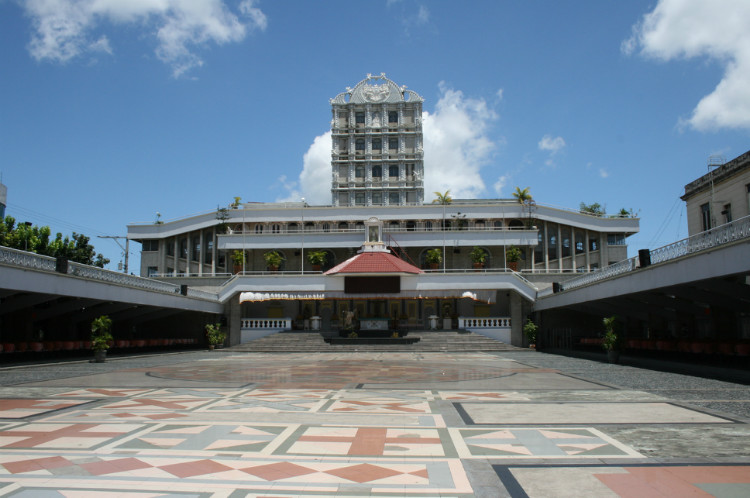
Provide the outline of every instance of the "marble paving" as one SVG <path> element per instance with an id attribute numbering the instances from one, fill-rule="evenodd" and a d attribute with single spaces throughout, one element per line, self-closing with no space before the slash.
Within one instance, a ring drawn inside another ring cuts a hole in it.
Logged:
<path id="1" fill-rule="evenodd" d="M 0 497 L 173 497 L 406 496 L 467 498 L 471 496 L 654 496 L 750 496 L 750 450 L 738 455 L 739 461 L 665 465 L 663 460 L 680 456 L 644 454 L 630 436 L 627 442 L 617 438 L 628 429 L 664 423 L 678 438 L 684 431 L 704 427 L 732 427 L 742 438 L 750 435 L 745 421 L 639 391 L 625 390 L 550 368 L 537 368 L 498 355 L 477 353 L 445 353 L 399 354 L 353 353 L 328 355 L 270 354 L 225 355 L 205 360 L 134 368 L 127 362 L 103 372 L 2 387 L 0 397 Z"/>

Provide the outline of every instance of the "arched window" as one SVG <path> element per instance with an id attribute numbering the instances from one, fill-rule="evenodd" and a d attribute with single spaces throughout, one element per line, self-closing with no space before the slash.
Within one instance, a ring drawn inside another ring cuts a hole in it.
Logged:
<path id="1" fill-rule="evenodd" d="M 375 150 L 381 150 L 382 148 L 382 140 L 379 138 L 374 138 L 372 141 L 372 149 Z"/>
<path id="2" fill-rule="evenodd" d="M 373 178 L 381 178 L 382 176 L 382 168 L 380 165 L 376 165 L 372 167 L 372 174 Z"/>
<path id="3" fill-rule="evenodd" d="M 297 232 L 299 231 L 299 227 L 298 224 L 293 222 L 288 225 L 288 232 L 293 232 L 291 233 Z"/>
<path id="4" fill-rule="evenodd" d="M 338 229 L 341 230 L 347 230 L 348 228 L 348 223 L 344 222 L 340 222 L 338 225 Z"/>
<path id="5" fill-rule="evenodd" d="M 495 230 L 499 230 L 502 229 L 503 225 L 502 221 L 500 220 L 495 220 L 493 224 Z"/>
<path id="6" fill-rule="evenodd" d="M 412 221 L 408 221 L 406 227 L 407 231 L 414 231 L 416 228 L 416 223 Z"/>
<path id="7" fill-rule="evenodd" d="M 258 234 L 262 234 L 263 232 L 263 225 L 258 224 L 256 225 L 255 226 L 255 233 Z"/>
<path id="8" fill-rule="evenodd" d="M 391 123 L 398 123 L 398 112 L 396 111 L 389 111 L 388 114 L 388 122 Z"/>
<path id="9" fill-rule="evenodd" d="M 365 169 L 363 165 L 357 165 L 355 168 L 355 178 L 364 178 L 365 174 Z"/>
<path id="10" fill-rule="evenodd" d="M 424 225 L 426 231 L 432 231 L 433 229 L 433 225 L 431 221 L 426 221 Z"/>
<path id="11" fill-rule="evenodd" d="M 363 222 L 357 222 L 355 226 L 355 230 L 359 231 L 363 231 L 365 230 L 365 226 Z"/>
<path id="12" fill-rule="evenodd" d="M 272 233 L 280 233 L 281 229 L 281 226 L 278 224 L 273 224 L 272 227 Z"/>
<path id="13" fill-rule="evenodd" d="M 357 139 L 355 143 L 355 149 L 358 151 L 364 151 L 365 149 L 365 140 L 361 138 L 359 139 Z"/>
<path id="14" fill-rule="evenodd" d="M 305 225 L 304 230 L 307 231 L 313 231 L 315 227 L 314 223 L 312 222 L 306 222 Z"/>
<path id="15" fill-rule="evenodd" d="M 392 229 L 399 229 L 400 227 L 400 223 L 397 221 L 391 221 L 389 224 L 389 228 Z"/>
<path id="16" fill-rule="evenodd" d="M 328 223 L 324 223 L 322 226 L 323 231 L 326 232 L 330 232 L 330 224 Z"/>
<path id="17" fill-rule="evenodd" d="M 393 165 L 389 166 L 389 177 L 393 177 L 397 178 L 399 175 L 399 166 L 397 165 Z"/>
<path id="18" fill-rule="evenodd" d="M 484 229 L 485 227 L 485 221 L 483 220 L 476 220 L 474 226 L 478 229 Z"/>

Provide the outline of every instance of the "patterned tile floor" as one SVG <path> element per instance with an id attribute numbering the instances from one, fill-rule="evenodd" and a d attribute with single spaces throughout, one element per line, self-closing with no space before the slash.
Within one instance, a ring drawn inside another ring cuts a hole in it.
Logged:
<path id="1" fill-rule="evenodd" d="M 552 369 L 531 367 L 499 355 L 472 353 L 397 354 L 353 353 L 341 355 L 264 354 L 228 355 L 197 361 L 143 368 L 129 368 L 126 360 L 115 371 L 18 385 L 0 389 L 0 497 L 124 497 L 453 496 L 750 496 L 750 434 L 746 421 L 677 404 L 648 393 L 623 390 Z M 688 439 L 705 427 L 730 427 L 738 436 L 736 461 L 675 462 L 667 447 L 656 459 L 612 435 L 612 419 L 621 427 L 662 424 Z M 423 389 L 378 388 L 400 384 L 423 384 Z"/>

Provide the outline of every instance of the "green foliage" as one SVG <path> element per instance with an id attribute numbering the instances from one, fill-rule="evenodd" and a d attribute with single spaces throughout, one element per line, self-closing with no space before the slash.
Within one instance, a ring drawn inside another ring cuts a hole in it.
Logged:
<path id="1" fill-rule="evenodd" d="M 109 347 L 109 343 L 114 339 L 111 333 L 112 321 L 107 315 L 101 315 L 93 320 L 91 324 L 91 346 L 92 350 L 97 351 L 107 350 Z"/>
<path id="2" fill-rule="evenodd" d="M 451 204 L 453 199 L 450 195 L 450 190 L 448 190 L 443 193 L 436 191 L 434 193 L 437 197 L 431 202 L 434 204 L 440 204 L 444 205 Z"/>
<path id="3" fill-rule="evenodd" d="M 589 214 L 597 216 L 602 216 L 606 215 L 606 208 L 598 203 L 587 204 L 582 201 L 579 206 L 580 212 Z"/>
<path id="4" fill-rule="evenodd" d="M 279 268 L 284 258 L 276 251 L 270 251 L 265 253 L 264 253 L 263 257 L 268 267 Z"/>
<path id="5" fill-rule="evenodd" d="M 73 232 L 72 239 L 58 232 L 54 240 L 50 240 L 51 231 L 48 226 L 30 226 L 24 223 L 16 225 L 16 220 L 10 216 L 6 216 L 4 222 L 0 224 L 0 245 L 16 249 L 53 257 L 63 257 L 71 261 L 102 268 L 111 261 L 95 251 L 87 236 Z"/>
<path id="6" fill-rule="evenodd" d="M 486 260 L 487 256 L 486 251 L 482 248 L 478 246 L 474 246 L 472 250 L 469 255 L 472 262 L 475 263 L 479 263 L 484 264 Z"/>
<path id="7" fill-rule="evenodd" d="M 228 228 L 227 220 L 229 219 L 229 213 L 227 208 L 219 207 L 217 205 L 216 219 L 220 222 L 217 226 L 217 233 L 223 234 L 227 232 Z"/>
<path id="8" fill-rule="evenodd" d="M 521 251 L 517 246 L 511 246 L 506 249 L 506 262 L 518 262 L 521 258 Z"/>
<path id="9" fill-rule="evenodd" d="M 526 204 L 533 199 L 530 193 L 530 188 L 528 187 L 521 189 L 520 187 L 516 187 L 515 191 L 512 194 L 515 199 L 521 204 Z"/>
<path id="10" fill-rule="evenodd" d="M 308 251 L 307 256 L 308 262 L 312 265 L 322 265 L 326 264 L 328 255 L 325 251 Z"/>
<path id="11" fill-rule="evenodd" d="M 536 344 L 536 342 L 538 327 L 531 319 L 527 319 L 527 320 L 523 327 L 523 332 L 525 337 L 526 337 L 529 344 Z"/>
<path id="12" fill-rule="evenodd" d="M 427 251 L 425 257 L 425 262 L 429 264 L 440 264 L 442 261 L 442 250 L 439 248 L 432 248 Z"/>
<path id="13" fill-rule="evenodd" d="M 243 265 L 245 261 L 245 255 L 244 251 L 240 250 L 236 250 L 232 252 L 231 257 L 235 266 L 243 266 Z"/>
<path id="14" fill-rule="evenodd" d="M 618 351 L 621 349 L 625 339 L 620 320 L 618 316 L 611 316 L 603 319 L 603 323 L 605 330 L 605 332 L 602 343 L 603 348 L 607 351 Z"/>
<path id="15" fill-rule="evenodd" d="M 221 331 L 221 323 L 216 323 L 214 324 L 206 324 L 205 326 L 206 336 L 209 344 L 214 346 L 223 344 L 226 339 L 226 333 Z"/>

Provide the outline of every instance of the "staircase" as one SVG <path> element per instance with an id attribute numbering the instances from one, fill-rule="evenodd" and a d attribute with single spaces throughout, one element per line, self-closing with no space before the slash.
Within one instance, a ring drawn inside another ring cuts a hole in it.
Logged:
<path id="1" fill-rule="evenodd" d="M 356 352 L 398 351 L 421 352 L 477 352 L 500 351 L 523 351 L 524 349 L 500 342 L 484 336 L 470 332 L 442 331 L 414 331 L 409 333 L 408 337 L 420 337 L 420 341 L 416 343 L 407 345 L 401 344 L 388 344 L 356 345 L 338 344 L 332 345 L 325 343 L 323 334 L 316 332 L 280 332 L 225 349 L 234 352 Z"/>

